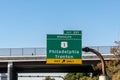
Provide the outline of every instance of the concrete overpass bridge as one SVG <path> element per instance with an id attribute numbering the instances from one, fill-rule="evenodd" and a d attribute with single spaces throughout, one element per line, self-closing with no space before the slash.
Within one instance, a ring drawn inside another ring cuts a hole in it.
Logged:
<path id="1" fill-rule="evenodd" d="M 36 72 L 92 72 L 93 70 L 91 66 L 92 63 L 94 65 L 101 61 L 99 59 L 96 55 L 92 54 L 83 54 L 82 56 L 83 64 L 81 65 L 57 65 L 59 64 L 54 65 L 46 64 L 46 55 L 39 55 L 35 56 L 37 55 L 31 56 L 0 56 L 0 73 L 7 73 L 7 69 L 9 68 L 7 68 L 9 63 L 12 64 L 15 69 L 18 73 L 24 73 L 31 72 L 29 73 Z M 104 59 L 107 61 L 108 61 L 115 55 L 109 54 L 103 54 Z"/>
<path id="2" fill-rule="evenodd" d="M 50 65 L 46 64 L 46 57 L 45 50 L 47 49 L 43 48 L 8 48 L 4 49 L 0 49 L 0 73 L 8 73 L 8 76 L 6 77 L 11 78 L 7 80 L 14 80 L 12 79 L 16 80 L 18 79 L 17 76 L 18 78 L 18 73 L 31 73 L 48 72 L 92 72 L 94 71 L 91 64 L 95 64 L 94 65 L 98 63 L 99 62 L 101 61 L 99 59 L 95 54 L 91 53 L 84 53 L 84 51 L 82 56 L 83 64 L 81 65 L 56 65 L 58 64 L 54 65 Z M 104 58 L 106 61 L 110 60 L 113 56 L 112 54 L 108 53 L 106 54 L 102 54 Z M 2 55 L 1 53 L 2 51 Z"/>

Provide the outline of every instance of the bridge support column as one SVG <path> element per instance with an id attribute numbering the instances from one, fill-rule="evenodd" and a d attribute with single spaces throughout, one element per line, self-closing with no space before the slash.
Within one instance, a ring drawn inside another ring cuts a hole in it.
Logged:
<path id="1" fill-rule="evenodd" d="M 17 72 L 14 70 L 13 63 L 12 62 L 8 62 L 8 69 L 7 73 L 8 71 L 7 80 L 18 80 Z"/>

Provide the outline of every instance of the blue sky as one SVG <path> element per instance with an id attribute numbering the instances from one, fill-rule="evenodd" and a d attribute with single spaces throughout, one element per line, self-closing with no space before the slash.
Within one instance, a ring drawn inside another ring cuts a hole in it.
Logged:
<path id="1" fill-rule="evenodd" d="M 83 35 L 82 41 L 82 45 L 85 46 L 110 46 L 114 45 L 114 41 L 116 40 L 120 40 L 120 1 L 118 0 L 112 1 L 114 0 L 0 0 L 0 48 L 9 48 L 34 47 L 46 47 L 46 34 L 62 34 L 64 29 L 65 30 L 82 30 Z"/>

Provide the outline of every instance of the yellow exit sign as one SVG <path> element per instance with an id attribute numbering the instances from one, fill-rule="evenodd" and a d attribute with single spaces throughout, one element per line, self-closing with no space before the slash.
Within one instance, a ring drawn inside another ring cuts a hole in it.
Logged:
<path id="1" fill-rule="evenodd" d="M 47 59 L 47 64 L 82 64 L 82 59 Z"/>

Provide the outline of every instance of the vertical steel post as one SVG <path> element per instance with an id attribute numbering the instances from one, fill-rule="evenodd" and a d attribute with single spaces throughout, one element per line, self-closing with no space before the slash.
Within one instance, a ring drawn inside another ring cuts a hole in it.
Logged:
<path id="1" fill-rule="evenodd" d="M 22 57 L 24 54 L 23 48 L 22 47 Z"/>
<path id="2" fill-rule="evenodd" d="M 36 48 L 34 48 L 34 53 L 36 56 Z"/>
<path id="3" fill-rule="evenodd" d="M 10 57 L 12 55 L 11 52 L 11 47 L 10 50 Z"/>

